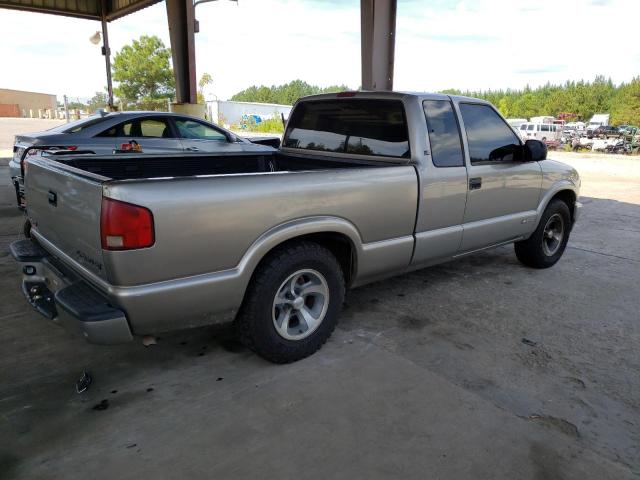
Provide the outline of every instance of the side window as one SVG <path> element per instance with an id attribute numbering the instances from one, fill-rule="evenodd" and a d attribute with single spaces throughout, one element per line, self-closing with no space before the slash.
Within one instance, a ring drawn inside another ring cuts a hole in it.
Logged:
<path id="1" fill-rule="evenodd" d="M 162 119 L 150 118 L 146 118 L 139 121 L 140 136 L 144 137 L 165 138 L 172 138 L 173 136 L 166 120 Z"/>
<path id="2" fill-rule="evenodd" d="M 117 124 L 98 134 L 97 137 L 127 137 L 132 136 L 132 129 L 133 121 L 130 121 L 118 124 Z"/>
<path id="3" fill-rule="evenodd" d="M 228 140 L 225 134 L 207 125 L 193 120 L 185 119 L 176 119 L 174 122 L 181 138 L 191 139 L 210 140 L 214 141 L 227 142 Z"/>
<path id="4" fill-rule="evenodd" d="M 444 100 L 425 100 L 423 104 L 427 122 L 427 127 L 431 148 L 431 156 L 433 164 L 437 167 L 451 167 L 464 166 L 464 161 L 460 134 L 456 118 L 450 101 Z"/>
<path id="5" fill-rule="evenodd" d="M 135 119 L 115 125 L 97 135 L 99 137 L 136 137 L 159 138 L 172 138 L 173 136 L 166 120 L 157 118 L 144 118 L 142 119 Z"/>
<path id="6" fill-rule="evenodd" d="M 469 148 L 469 153 L 472 164 L 487 162 L 510 162 L 519 160 L 522 154 L 522 149 L 519 141 L 514 132 L 489 105 L 462 103 L 460 108 L 466 132 Z"/>
<path id="7" fill-rule="evenodd" d="M 541 131 L 545 132 L 549 132 L 550 130 L 550 126 L 545 124 L 544 123 L 541 127 Z"/>

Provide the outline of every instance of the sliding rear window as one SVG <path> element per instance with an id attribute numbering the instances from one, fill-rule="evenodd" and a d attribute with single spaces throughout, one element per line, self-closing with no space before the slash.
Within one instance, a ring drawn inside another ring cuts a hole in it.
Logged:
<path id="1" fill-rule="evenodd" d="M 341 153 L 404 158 L 410 157 L 407 124 L 402 102 L 394 100 L 345 99 L 335 100 L 326 100 L 303 102 L 296 107 L 290 120 L 284 139 L 284 147 Z"/>

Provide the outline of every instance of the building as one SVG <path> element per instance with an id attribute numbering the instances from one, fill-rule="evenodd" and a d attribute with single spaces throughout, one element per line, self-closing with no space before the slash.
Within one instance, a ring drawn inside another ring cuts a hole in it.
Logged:
<path id="1" fill-rule="evenodd" d="M 57 101 L 56 96 L 57 95 L 0 88 L 0 117 L 21 117 L 44 118 L 56 118 L 57 114 Z"/>
<path id="2" fill-rule="evenodd" d="M 287 119 L 292 108 L 290 105 L 284 105 L 249 102 L 222 101 L 215 100 L 207 102 L 207 111 L 209 118 L 221 125 L 228 127 L 234 125 L 242 124 L 244 118 L 248 116 L 259 117 L 263 120 L 280 117 L 281 114 Z"/>

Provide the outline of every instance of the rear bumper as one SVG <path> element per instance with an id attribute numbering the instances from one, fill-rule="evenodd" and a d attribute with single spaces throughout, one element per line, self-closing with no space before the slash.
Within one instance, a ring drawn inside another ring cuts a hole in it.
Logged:
<path id="1" fill-rule="evenodd" d="M 22 284 L 22 291 L 30 305 L 44 316 L 72 331 L 78 332 L 91 343 L 110 345 L 131 341 L 133 337 L 125 313 L 121 310 L 111 306 L 107 298 L 58 262 L 32 240 L 21 240 L 12 243 L 9 248 L 13 256 L 22 266 L 23 277 Z"/>

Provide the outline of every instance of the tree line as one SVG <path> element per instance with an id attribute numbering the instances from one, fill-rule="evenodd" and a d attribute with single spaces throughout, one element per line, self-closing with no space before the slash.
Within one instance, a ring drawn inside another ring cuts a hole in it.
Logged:
<path id="1" fill-rule="evenodd" d="M 594 113 L 611 113 L 611 123 L 640 125 L 640 76 L 634 78 L 629 82 L 616 86 L 611 79 L 598 75 L 593 81 L 568 81 L 561 85 L 548 84 L 536 88 L 526 87 L 522 89 L 463 91 L 456 89 L 448 89 L 441 92 L 485 99 L 495 105 L 506 118 L 528 118 L 544 115 L 572 114 L 571 119 L 588 121 Z M 299 97 L 314 94 L 350 90 L 346 85 L 337 85 L 324 88 L 309 84 L 301 80 L 295 80 L 284 85 L 272 86 L 252 86 L 234 95 L 231 100 L 240 101 L 287 104 L 291 106 Z"/>
<path id="2" fill-rule="evenodd" d="M 275 85 L 268 87 L 263 85 L 259 86 L 252 86 L 237 93 L 231 97 L 231 101 L 242 101 L 251 102 L 270 103 L 286 105 L 292 105 L 299 98 L 305 96 L 323 93 L 332 93 L 350 89 L 345 85 L 334 85 L 326 87 L 320 87 L 315 85 L 311 85 L 304 81 L 298 79 L 283 85 Z"/>
<path id="3" fill-rule="evenodd" d="M 456 89 L 449 89 L 442 92 L 485 99 L 495 105 L 506 118 L 530 118 L 534 116 L 548 115 L 557 116 L 562 113 L 575 114 L 575 120 L 588 121 L 594 113 L 610 113 L 612 124 L 640 124 L 640 76 L 618 86 L 614 85 L 611 79 L 603 76 L 598 76 L 592 81 L 568 81 L 561 85 L 553 85 L 549 83 L 543 86 L 535 88 L 526 87 L 520 90 L 461 91 Z"/>

